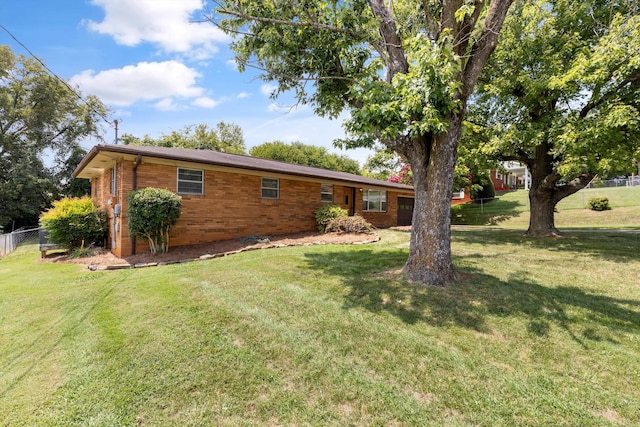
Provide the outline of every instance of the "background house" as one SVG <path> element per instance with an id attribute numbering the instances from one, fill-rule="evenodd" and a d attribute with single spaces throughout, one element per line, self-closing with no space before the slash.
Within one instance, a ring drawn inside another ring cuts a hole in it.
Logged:
<path id="1" fill-rule="evenodd" d="M 527 166 L 518 162 L 508 161 L 503 163 L 499 169 L 490 170 L 490 177 L 496 191 L 501 191 L 520 188 L 522 188 L 529 191 L 530 181 L 530 175 Z"/>
<path id="2" fill-rule="evenodd" d="M 398 225 L 410 225 L 413 213 L 413 188 L 407 185 L 388 182 L 351 174 L 257 158 L 205 150 L 192 150 L 144 146 L 98 145 L 90 150 L 74 172 L 74 177 L 91 179 L 92 199 L 109 214 L 109 247 L 116 256 L 122 257 L 148 250 L 147 242 L 130 238 L 127 227 L 127 197 L 132 190 L 148 187 L 165 188 L 182 196 L 182 215 L 171 234 L 171 246 L 189 245 L 230 239 L 252 235 L 277 235 L 316 230 L 315 211 L 324 204 L 331 203 L 345 208 L 351 215 L 360 214 L 375 226 L 380 228 Z"/>

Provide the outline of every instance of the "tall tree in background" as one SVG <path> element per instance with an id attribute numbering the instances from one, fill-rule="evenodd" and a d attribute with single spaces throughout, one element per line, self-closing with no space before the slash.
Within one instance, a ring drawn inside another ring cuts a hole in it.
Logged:
<path id="1" fill-rule="evenodd" d="M 529 194 L 531 211 L 528 235 L 551 236 L 559 234 L 554 222 L 554 208 L 559 201 L 583 188 L 598 174 L 606 175 L 626 173 L 632 170 L 633 159 L 638 157 L 640 146 L 640 16 L 637 2 L 567 0 L 535 1 L 518 0 L 501 33 L 501 41 L 478 85 L 480 96 L 474 118 L 496 132 L 495 137 L 482 144 L 484 152 L 503 160 L 514 160 L 526 164 L 531 172 L 532 181 Z"/>
<path id="2" fill-rule="evenodd" d="M 355 174 L 360 174 L 360 168 L 358 162 L 346 156 L 337 154 L 329 153 L 325 147 L 308 145 L 298 142 L 293 142 L 289 144 L 279 141 L 274 141 L 255 146 L 250 149 L 249 154 L 254 157 L 281 161 L 289 163 L 315 167 Z"/>
<path id="3" fill-rule="evenodd" d="M 59 191 L 60 192 L 59 197 L 78 197 L 89 196 L 91 193 L 91 181 L 86 179 L 73 178 L 73 172 L 88 152 L 79 146 L 73 148 L 67 159 L 58 169 L 55 173 L 56 182 L 58 183 Z"/>
<path id="4" fill-rule="evenodd" d="M 386 147 L 377 146 L 372 148 L 375 150 L 373 154 L 367 156 L 367 159 L 362 168 L 364 175 L 370 177 L 386 181 L 392 176 L 398 173 L 398 172 L 405 164 L 401 157 L 394 151 Z"/>
<path id="5" fill-rule="evenodd" d="M 299 102 L 312 104 L 317 114 L 334 117 L 346 110 L 351 114 L 345 125 L 351 139 L 342 142 L 345 147 L 370 146 L 378 141 L 407 159 L 413 172 L 415 205 L 409 255 L 404 271 L 410 279 L 433 285 L 445 285 L 455 280 L 450 243 L 450 207 L 457 147 L 468 102 L 482 69 L 496 46 L 501 28 L 512 0 L 357 0 L 335 1 L 307 0 L 296 2 L 281 0 L 216 0 L 216 15 L 210 19 L 236 38 L 232 46 L 241 71 L 249 67 L 260 69 L 265 80 L 278 82 L 276 94 L 293 91 Z"/>
<path id="6" fill-rule="evenodd" d="M 62 190 L 56 178 L 73 152 L 79 148 L 79 141 L 90 136 L 100 137 L 99 122 L 106 114 L 106 108 L 97 98 L 88 96 L 85 103 L 65 84 L 47 73 L 43 66 L 35 60 L 16 55 L 6 46 L 0 46 L 0 226 L 36 224 L 41 211 L 49 206 Z M 45 157 L 50 165 L 46 167 L 44 161 Z"/>
<path id="7" fill-rule="evenodd" d="M 242 130 L 238 125 L 219 122 L 213 130 L 207 124 L 190 125 L 186 126 L 180 131 L 173 131 L 158 138 L 154 139 L 146 134 L 142 139 L 129 134 L 125 134 L 119 139 L 126 145 L 141 145 L 165 147 L 208 150 L 217 151 L 235 154 L 246 154 L 246 149 Z"/>

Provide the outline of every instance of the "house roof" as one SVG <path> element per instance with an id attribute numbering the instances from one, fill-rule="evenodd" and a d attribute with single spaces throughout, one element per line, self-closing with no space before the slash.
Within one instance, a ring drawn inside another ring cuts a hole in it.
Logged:
<path id="1" fill-rule="evenodd" d="M 133 160 L 139 156 L 144 160 L 159 159 L 180 162 L 184 162 L 254 171 L 282 174 L 310 178 L 338 181 L 365 186 L 389 188 L 404 191 L 413 192 L 413 187 L 408 185 L 379 180 L 349 173 L 293 164 L 243 155 L 232 154 L 208 150 L 199 150 L 145 146 L 117 145 L 107 145 L 101 144 L 93 147 L 83 159 L 74 171 L 73 176 L 77 178 L 91 178 L 101 175 L 105 170 L 113 167 L 113 160 L 127 158 Z"/>

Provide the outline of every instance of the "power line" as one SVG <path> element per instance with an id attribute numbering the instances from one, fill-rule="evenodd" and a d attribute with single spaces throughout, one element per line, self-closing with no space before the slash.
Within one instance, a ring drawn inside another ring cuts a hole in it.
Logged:
<path id="1" fill-rule="evenodd" d="M 54 77 L 68 88 L 68 90 L 84 103 L 96 114 L 104 120 L 109 126 L 114 127 L 114 123 L 108 119 L 100 112 L 93 108 L 89 102 L 85 100 L 82 96 L 63 79 L 60 77 L 52 70 L 41 60 L 25 45 L 19 40 L 4 26 L 0 23 L 0 28 L 4 30 L 7 34 L 29 53 L 31 57 L 35 59 L 48 73 Z"/>

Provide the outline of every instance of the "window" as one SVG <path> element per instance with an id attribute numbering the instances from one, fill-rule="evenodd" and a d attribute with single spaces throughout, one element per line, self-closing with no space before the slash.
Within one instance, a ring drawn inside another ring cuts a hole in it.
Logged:
<path id="1" fill-rule="evenodd" d="M 365 189 L 363 192 L 363 211 L 374 212 L 386 212 L 387 206 L 387 202 L 386 191 L 370 190 Z"/>
<path id="2" fill-rule="evenodd" d="M 269 199 L 279 199 L 279 180 L 275 178 L 262 178 L 262 198 Z"/>
<path id="3" fill-rule="evenodd" d="M 178 168 L 177 177 L 177 192 L 181 194 L 203 194 L 204 174 L 204 170 L 197 170 L 181 168 Z"/>
<path id="4" fill-rule="evenodd" d="M 321 201 L 324 202 L 332 203 L 333 201 L 333 185 L 329 184 L 321 184 Z"/>
<path id="5" fill-rule="evenodd" d="M 116 195 L 117 187 L 117 173 L 115 165 L 114 167 L 111 171 L 111 193 L 112 195 Z"/>

